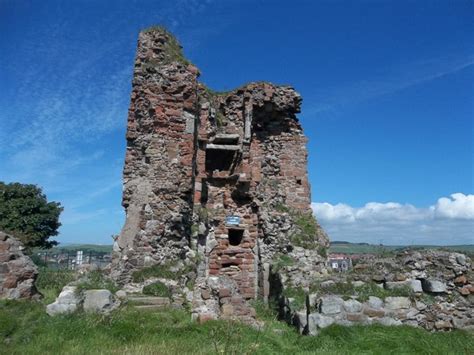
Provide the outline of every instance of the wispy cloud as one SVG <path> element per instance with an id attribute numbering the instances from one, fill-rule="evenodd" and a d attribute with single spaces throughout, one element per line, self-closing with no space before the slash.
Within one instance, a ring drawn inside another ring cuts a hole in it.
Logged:
<path id="1" fill-rule="evenodd" d="M 424 60 L 408 64 L 404 67 L 389 68 L 381 75 L 375 74 L 371 77 L 336 87 L 325 88 L 325 90 L 316 94 L 311 101 L 316 103 L 306 107 L 303 113 L 306 115 L 312 115 L 324 112 L 329 112 L 336 113 L 343 109 L 347 106 L 397 92 L 408 88 L 435 80 L 458 72 L 474 65 L 474 55 L 466 56 L 450 56 Z"/>
<path id="2" fill-rule="evenodd" d="M 429 243 L 433 244 L 474 243 L 474 195 L 470 194 L 456 193 L 448 197 L 439 198 L 435 204 L 426 208 L 416 207 L 410 204 L 369 202 L 362 207 L 353 207 L 346 204 L 312 203 L 313 211 L 320 222 L 327 230 L 333 240 L 344 240 L 362 242 L 371 242 L 378 243 L 382 241 L 387 244 Z"/>

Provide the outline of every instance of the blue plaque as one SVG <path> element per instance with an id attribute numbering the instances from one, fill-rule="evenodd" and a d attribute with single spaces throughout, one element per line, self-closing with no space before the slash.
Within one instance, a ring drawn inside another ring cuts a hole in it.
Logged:
<path id="1" fill-rule="evenodd" d="M 238 216 L 227 216 L 226 219 L 226 224 L 229 225 L 239 225 L 240 223 L 240 217 Z"/>

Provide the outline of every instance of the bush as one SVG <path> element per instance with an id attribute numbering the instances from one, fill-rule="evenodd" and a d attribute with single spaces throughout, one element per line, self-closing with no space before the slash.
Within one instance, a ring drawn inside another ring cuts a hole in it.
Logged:
<path id="1" fill-rule="evenodd" d="M 155 296 L 171 298 L 171 291 L 164 283 L 160 282 L 156 282 L 156 283 L 151 284 L 144 287 L 142 291 L 143 294 L 148 295 Z"/>
<path id="2" fill-rule="evenodd" d="M 291 256 L 283 254 L 277 254 L 272 262 L 272 270 L 273 272 L 277 272 L 285 267 L 294 265 L 295 261 Z"/>
<path id="3" fill-rule="evenodd" d="M 46 197 L 43 193 L 41 188 L 35 185 L 15 183 L 6 184 L 0 181 L 0 230 L 11 233 L 22 242 L 26 248 L 41 247 L 48 248 L 58 243 L 49 239 L 50 237 L 58 235 L 58 228 L 62 225 L 59 221 L 59 216 L 63 209 L 59 202 L 48 202 Z"/>
<path id="4" fill-rule="evenodd" d="M 172 270 L 176 264 L 168 263 L 167 264 L 155 265 L 138 270 L 132 273 L 132 278 L 133 282 L 143 282 L 148 279 L 153 278 L 162 278 L 174 280 L 178 280 L 182 276 L 192 271 L 193 267 L 189 265 L 184 267 L 178 271 Z"/>
<path id="5" fill-rule="evenodd" d="M 88 273 L 85 278 L 80 281 L 77 285 L 78 292 L 85 290 L 98 289 L 106 289 L 112 292 L 112 293 L 116 292 L 119 288 L 117 286 L 112 280 L 105 276 L 103 272 L 99 270 L 95 270 Z"/>
<path id="6" fill-rule="evenodd" d="M 38 277 L 35 284 L 39 291 L 42 292 L 50 290 L 57 294 L 61 291 L 64 286 L 71 282 L 75 280 L 75 273 L 71 270 L 65 270 L 57 269 L 59 270 L 44 268 L 40 268 L 39 271 Z"/>

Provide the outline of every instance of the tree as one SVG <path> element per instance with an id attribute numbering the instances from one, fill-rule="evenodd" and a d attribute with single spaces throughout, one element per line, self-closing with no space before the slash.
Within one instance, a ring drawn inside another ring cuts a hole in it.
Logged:
<path id="1" fill-rule="evenodd" d="M 10 233 L 19 239 L 27 248 L 38 247 L 49 248 L 59 243 L 47 239 L 58 234 L 58 229 L 61 225 L 58 218 L 63 210 L 59 202 L 48 202 L 40 187 L 35 185 L 15 183 L 6 184 L 0 181 L 0 230 Z"/>

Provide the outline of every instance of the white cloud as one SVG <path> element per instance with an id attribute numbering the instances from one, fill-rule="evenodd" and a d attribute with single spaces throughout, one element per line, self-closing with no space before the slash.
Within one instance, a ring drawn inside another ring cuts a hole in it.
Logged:
<path id="1" fill-rule="evenodd" d="M 459 193 L 454 193 L 449 198 L 445 197 L 440 198 L 435 205 L 424 208 L 414 206 L 410 204 L 369 202 L 362 207 L 354 207 L 341 203 L 333 205 L 326 202 L 320 203 L 312 202 L 312 208 L 319 221 L 329 234 L 332 240 L 346 240 L 356 242 L 367 242 L 391 244 L 474 244 L 474 195 Z"/>
<path id="2" fill-rule="evenodd" d="M 474 219 L 474 195 L 465 195 L 461 193 L 455 193 L 450 196 L 451 198 L 444 197 L 440 198 L 435 206 L 433 206 L 434 215 L 441 218 L 470 219 Z"/>

